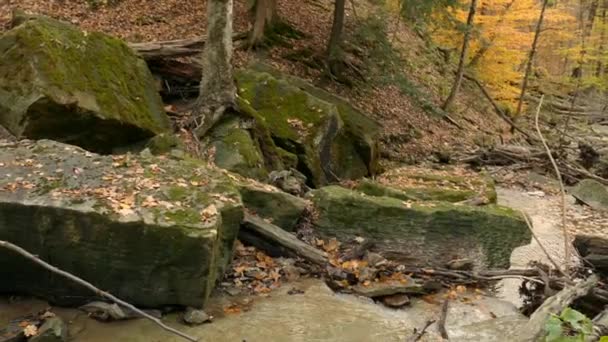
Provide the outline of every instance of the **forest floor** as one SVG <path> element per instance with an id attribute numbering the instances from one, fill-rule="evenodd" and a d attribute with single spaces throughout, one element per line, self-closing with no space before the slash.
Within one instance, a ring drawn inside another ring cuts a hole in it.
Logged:
<path id="1" fill-rule="evenodd" d="M 388 15 L 388 8 L 365 1 L 347 3 L 345 44 L 363 50 L 362 56 L 354 56 L 358 65 L 363 66 L 365 80 L 350 86 L 324 80 L 320 68 L 311 66 L 311 60 L 323 55 L 331 26 L 333 6 L 330 0 L 308 0 L 300 2 L 279 1 L 279 16 L 304 35 L 299 38 L 290 38 L 263 51 L 235 50 L 235 67 L 243 66 L 253 59 L 263 56 L 266 62 L 283 71 L 303 78 L 349 100 L 383 125 L 382 143 L 385 158 L 400 162 L 414 163 L 425 159 L 434 152 L 449 152 L 455 149 L 465 149 L 476 144 L 489 145 L 496 142 L 505 142 L 513 138 L 508 132 L 508 126 L 500 120 L 473 85 L 465 82 L 451 117 L 457 121 L 461 128 L 440 119 L 436 113 L 453 80 L 452 71 L 437 49 L 394 15 Z M 131 42 L 154 41 L 188 38 L 203 35 L 205 31 L 206 1 L 161 0 L 152 2 L 144 0 L 120 0 L 114 5 L 102 5 L 93 10 L 88 0 L 63 1 L 17 0 L 4 0 L 6 5 L 0 5 L 0 31 L 8 28 L 12 10 L 17 8 L 36 13 L 41 13 L 76 24 L 85 30 L 105 32 Z M 235 1 L 234 32 L 247 32 L 250 25 L 245 0 Z"/>

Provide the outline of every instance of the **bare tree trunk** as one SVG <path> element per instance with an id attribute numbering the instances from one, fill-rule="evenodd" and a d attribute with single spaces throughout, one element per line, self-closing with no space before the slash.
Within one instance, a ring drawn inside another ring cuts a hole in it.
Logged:
<path id="1" fill-rule="evenodd" d="M 471 0 L 467 21 L 466 31 L 465 31 L 463 39 L 463 43 L 459 62 L 455 80 L 454 84 L 448 97 L 444 103 L 442 107 L 445 111 L 449 107 L 455 98 L 458 92 L 463 79 L 465 62 L 468 52 L 470 39 L 474 23 L 474 17 L 476 9 L 477 4 L 477 0 Z"/>
<path id="2" fill-rule="evenodd" d="M 504 21 L 511 8 L 516 0 L 511 0 L 507 5 L 501 15 L 498 21 L 497 20 L 495 31 L 492 33 L 487 41 L 481 45 L 480 49 L 474 55 L 468 65 L 468 66 L 473 67 L 477 65 L 481 59 L 489 49 L 493 46 L 494 42 L 498 35 L 498 29 Z"/>
<path id="3" fill-rule="evenodd" d="M 604 54 L 606 35 L 606 18 L 608 3 L 608 1 L 605 0 L 603 3 L 602 13 L 601 17 L 602 21 L 602 25 L 598 50 L 598 59 L 595 73 L 596 77 L 601 77 L 603 73 L 604 69 L 603 61 L 602 61 Z"/>
<path id="4" fill-rule="evenodd" d="M 195 130 L 196 135 L 203 136 L 221 117 L 226 110 L 235 107 L 236 88 L 233 79 L 231 62 L 233 46 L 232 41 L 232 22 L 233 0 L 209 0 L 207 10 L 208 16 L 207 37 L 202 56 L 202 67 L 203 73 L 200 88 L 200 93 L 196 103 L 195 114 L 198 121 Z"/>
<path id="5" fill-rule="evenodd" d="M 251 10 L 253 14 L 253 26 L 250 38 L 249 46 L 253 47 L 261 45 L 264 41 L 267 31 L 271 29 L 278 20 L 277 7 L 277 0 L 255 0 L 253 7 Z"/>
<path id="6" fill-rule="evenodd" d="M 522 82 L 521 91 L 515 116 L 516 117 L 522 112 L 523 102 L 528 83 L 529 77 L 532 71 L 533 64 L 535 55 L 536 54 L 537 46 L 540 36 L 546 8 L 548 4 L 548 0 L 543 0 L 542 6 L 538 21 L 536 26 L 535 33 L 531 49 L 528 58 L 525 71 L 524 77 Z"/>
<path id="7" fill-rule="evenodd" d="M 330 37 L 327 48 L 327 66 L 329 74 L 332 75 L 339 76 L 340 72 L 341 59 L 342 51 L 341 47 L 345 13 L 345 0 L 335 0 L 334 17 Z"/>

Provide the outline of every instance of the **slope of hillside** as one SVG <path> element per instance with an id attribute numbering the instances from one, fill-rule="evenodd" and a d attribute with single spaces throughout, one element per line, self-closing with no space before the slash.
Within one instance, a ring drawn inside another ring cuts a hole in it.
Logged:
<path id="1" fill-rule="evenodd" d="M 346 21 L 346 43 L 347 57 L 360 77 L 353 77 L 355 83 L 351 86 L 324 80 L 317 61 L 323 56 L 332 21 L 333 3 L 327 0 L 308 0 L 303 2 L 279 1 L 279 15 L 303 35 L 299 38 L 285 38 L 285 44 L 277 44 L 268 50 L 254 51 L 238 49 L 235 54 L 234 63 L 238 68 L 254 58 L 263 57 L 274 66 L 288 73 L 302 77 L 347 99 L 364 110 L 383 125 L 382 141 L 386 158 L 399 162 L 418 162 L 429 156 L 431 152 L 446 152 L 474 145 L 485 145 L 511 138 L 506 132 L 508 127 L 493 111 L 474 84 L 464 83 L 454 111 L 450 115 L 457 125 L 441 118 L 438 108 L 453 81 L 453 65 L 421 34 L 411 29 L 407 23 L 397 21 L 396 15 L 389 15 L 387 5 L 366 1 L 348 2 Z M 70 1 L 8 0 L 8 4 L 0 6 L 0 28 L 8 28 L 12 10 L 19 8 L 34 13 L 40 13 L 71 22 L 86 30 L 101 31 L 135 42 L 187 38 L 204 34 L 206 22 L 205 17 L 206 2 L 167 0 L 150 2 L 143 0 L 122 0 L 113 5 L 101 5 L 93 10 L 90 5 L 91 0 Z M 234 27 L 236 32 L 248 31 L 250 25 L 245 1 L 235 1 Z"/>

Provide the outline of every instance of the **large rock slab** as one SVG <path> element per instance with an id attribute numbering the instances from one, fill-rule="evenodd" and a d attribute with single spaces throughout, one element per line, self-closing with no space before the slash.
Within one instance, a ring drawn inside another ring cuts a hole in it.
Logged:
<path id="1" fill-rule="evenodd" d="M 328 186 L 312 192 L 311 197 L 316 209 L 312 219 L 317 231 L 323 235 L 344 238 L 356 235 L 371 239 L 376 243 L 376 249 L 387 257 L 399 260 L 411 265 L 434 266 L 444 266 L 446 262 L 458 258 L 468 258 L 475 261 L 476 267 L 508 267 L 511 253 L 514 248 L 530 242 L 530 233 L 523 218 L 511 209 L 494 205 L 479 207 L 452 204 L 447 202 L 407 202 L 396 198 L 369 196 L 362 193 L 337 186 Z"/>
<path id="2" fill-rule="evenodd" d="M 19 245 L 53 265 L 72 273 L 121 298 L 142 307 L 152 307 L 166 305 L 203 306 L 216 281 L 231 258 L 233 246 L 244 213 L 234 177 L 221 170 L 197 161 L 140 155 L 100 156 L 72 146 L 46 140 L 35 142 L 6 143 L 0 146 L 0 238 Z M 0 249 L 0 292 L 18 292 L 45 297 L 57 303 L 77 305 L 95 298 L 94 294 L 80 286 L 48 272 L 15 254 Z"/>
<path id="3" fill-rule="evenodd" d="M 577 200 L 586 204 L 595 209 L 600 210 L 608 210 L 608 189 L 602 184 L 594 180 L 590 179 L 584 179 L 571 189 L 570 192 Z"/>
<path id="4" fill-rule="evenodd" d="M 345 101 L 331 101 L 328 95 L 322 98 L 294 84 L 291 80 L 276 77 L 268 73 L 244 68 L 236 73 L 236 77 L 240 98 L 249 108 L 250 113 L 269 134 L 276 146 L 274 155 L 278 156 L 284 167 L 294 166 L 308 177 L 309 183 L 314 186 L 320 186 L 339 179 L 353 179 L 372 174 L 376 171 L 378 158 L 377 142 L 379 133 L 379 125 L 352 107 Z M 241 142 L 237 154 L 253 156 L 255 154 L 242 152 Z M 240 134 L 226 135 L 226 141 Z"/>
<path id="5" fill-rule="evenodd" d="M 77 145 L 92 151 L 109 153 L 113 147 L 127 145 L 170 129 L 170 122 L 164 111 L 162 102 L 155 86 L 154 80 L 145 63 L 121 40 L 96 32 L 84 32 L 72 25 L 44 17 L 30 17 L 17 20 L 20 24 L 3 34 L 0 39 L 0 123 L 18 138 L 49 139 Z"/>
<path id="6" fill-rule="evenodd" d="M 388 196 L 410 201 L 435 201 L 458 202 L 476 200 L 480 203 L 496 203 L 497 196 L 493 181 L 490 177 L 470 171 L 460 167 L 453 167 L 442 170 L 438 170 L 413 166 L 404 166 L 387 171 L 380 175 L 373 181 L 366 179 L 360 181 L 355 187 L 358 191 L 374 196 Z"/>

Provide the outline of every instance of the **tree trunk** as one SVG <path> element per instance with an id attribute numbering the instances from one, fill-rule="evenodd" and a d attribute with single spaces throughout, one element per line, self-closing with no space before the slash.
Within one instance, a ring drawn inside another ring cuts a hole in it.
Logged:
<path id="1" fill-rule="evenodd" d="M 195 114 L 198 121 L 194 132 L 199 136 L 203 136 L 221 117 L 227 109 L 234 108 L 235 104 L 236 88 L 233 80 L 231 63 L 232 53 L 232 22 L 233 0 L 209 0 L 207 10 L 208 18 L 207 37 L 202 56 L 202 68 L 203 72 L 199 96 L 196 102 Z"/>
<path id="2" fill-rule="evenodd" d="M 537 48 L 537 46 L 540 36 L 546 8 L 548 4 L 548 0 L 543 0 L 542 6 L 538 21 L 536 26 L 535 33 L 531 49 L 528 58 L 525 71 L 524 77 L 522 82 L 521 91 L 515 116 L 516 117 L 522 112 L 523 102 L 528 83 L 529 77 L 532 71 L 533 63 Z"/>
<path id="3" fill-rule="evenodd" d="M 602 25 L 601 29 L 599 45 L 598 50 L 598 59 L 595 73 L 596 77 L 601 77 L 603 73 L 604 68 L 603 61 L 605 45 L 606 35 L 606 18 L 608 3 L 608 1 L 604 0 L 601 17 Z"/>
<path id="4" fill-rule="evenodd" d="M 470 38 L 472 31 L 474 23 L 474 17 L 476 9 L 477 4 L 477 0 L 471 0 L 467 22 L 466 30 L 464 34 L 462 48 L 459 62 L 455 80 L 454 84 L 448 97 L 444 103 L 442 107 L 445 111 L 449 107 L 455 98 L 458 92 L 463 79 L 465 62 L 468 52 Z"/>
<path id="5" fill-rule="evenodd" d="M 498 35 L 498 29 L 504 21 L 509 11 L 515 2 L 517 0 L 511 0 L 505 8 L 496 24 L 495 31 L 492 33 L 487 41 L 481 45 L 480 49 L 474 55 L 468 65 L 473 67 L 477 65 L 481 59 L 489 49 L 493 46 L 494 42 Z"/>
<path id="6" fill-rule="evenodd" d="M 277 7 L 277 0 L 255 0 L 253 7 L 251 10 L 253 14 L 253 26 L 249 43 L 251 47 L 259 46 L 263 43 L 266 36 L 266 32 L 271 29 L 278 20 Z"/>
<path id="7" fill-rule="evenodd" d="M 327 68 L 330 75 L 339 76 L 341 67 L 340 68 L 341 62 L 342 52 L 341 48 L 343 27 L 344 26 L 345 10 L 345 0 L 335 0 L 334 17 L 330 37 L 327 48 Z"/>

